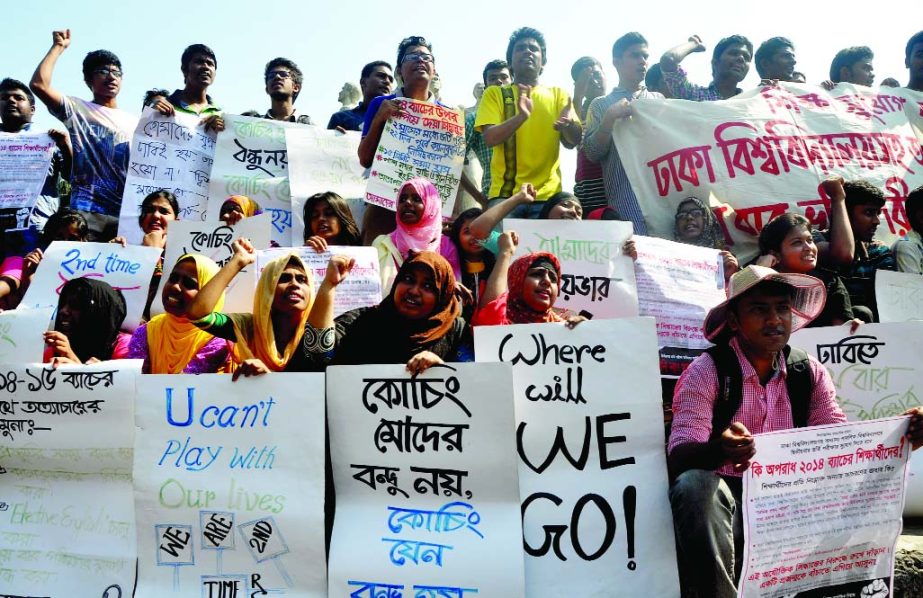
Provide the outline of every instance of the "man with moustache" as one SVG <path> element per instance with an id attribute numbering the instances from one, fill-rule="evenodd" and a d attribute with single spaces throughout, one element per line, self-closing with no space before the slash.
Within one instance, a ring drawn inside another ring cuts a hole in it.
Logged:
<path id="1" fill-rule="evenodd" d="M 772 80 L 791 82 L 795 80 L 794 76 L 796 63 L 795 50 L 792 41 L 784 37 L 774 37 L 765 41 L 759 46 L 754 57 L 754 61 L 758 74 L 763 81 Z"/>
<path id="2" fill-rule="evenodd" d="M 541 86 L 539 78 L 547 61 L 546 41 L 540 31 L 524 26 L 513 33 L 508 44 L 506 60 L 511 70 L 514 84 L 488 87 L 482 96 L 475 121 L 475 129 L 481 133 L 487 146 L 492 148 L 490 202 L 491 206 L 511 196 L 525 184 L 532 184 L 536 191 L 536 202 L 518 205 L 509 216 L 515 218 L 537 218 L 545 201 L 562 190 L 559 154 L 560 144 L 570 149 L 579 144 L 582 136 L 582 124 L 574 111 L 570 95 L 562 88 Z"/>
<path id="3" fill-rule="evenodd" d="M 667 51 L 660 59 L 660 65 L 666 87 L 674 98 L 696 101 L 712 101 L 728 99 L 742 93 L 742 89 L 738 86 L 748 74 L 753 54 L 753 44 L 743 35 L 733 35 L 719 41 L 714 50 L 711 63 L 713 80 L 707 87 L 688 82 L 687 74 L 680 64 L 690 54 L 705 51 L 705 46 L 699 36 L 693 35 L 688 41 Z"/>
<path id="4" fill-rule="evenodd" d="M 788 345 L 791 333 L 807 325 L 823 311 L 826 295 L 822 281 L 805 274 L 779 273 L 767 267 L 749 266 L 731 276 L 727 300 L 712 309 L 704 320 L 703 335 L 716 345 L 695 359 L 678 380 L 673 401 L 674 416 L 667 449 L 671 484 L 669 492 L 673 513 L 682 596 L 736 598 L 743 556 L 742 476 L 759 452 L 753 434 L 811 426 L 842 423 L 847 420 L 836 399 L 836 388 L 828 371 L 812 356 Z M 911 417 L 907 436 L 915 450 L 923 443 L 923 408 L 917 407 L 903 413 Z"/>
<path id="5" fill-rule="evenodd" d="M 612 51 L 613 62 L 619 77 L 618 85 L 608 94 L 593 100 L 587 113 L 586 129 L 582 147 L 589 159 L 603 165 L 603 179 L 608 206 L 616 211 L 621 219 L 633 222 L 634 234 L 647 235 L 647 227 L 638 200 L 631 186 L 612 138 L 612 127 L 617 119 L 631 115 L 630 102 L 640 98 L 664 98 L 661 94 L 649 91 L 644 85 L 649 55 L 647 41 L 639 32 L 629 32 L 615 41 Z"/>

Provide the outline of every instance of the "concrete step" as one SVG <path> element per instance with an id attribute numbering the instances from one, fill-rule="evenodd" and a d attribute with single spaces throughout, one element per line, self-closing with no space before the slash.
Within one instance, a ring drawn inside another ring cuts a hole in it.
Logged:
<path id="1" fill-rule="evenodd" d="M 898 542 L 895 557 L 894 584 L 893 598 L 923 598 L 923 519 L 905 519 L 903 533 Z"/>

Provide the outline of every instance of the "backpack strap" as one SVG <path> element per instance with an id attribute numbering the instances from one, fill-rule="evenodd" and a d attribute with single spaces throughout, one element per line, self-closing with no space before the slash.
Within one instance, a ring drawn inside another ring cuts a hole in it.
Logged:
<path id="1" fill-rule="evenodd" d="M 714 404 L 712 418 L 712 438 L 717 438 L 729 426 L 734 415 L 740 407 L 742 400 L 742 372 L 735 351 L 727 344 L 718 344 L 706 350 L 712 359 L 716 369 L 718 384 L 718 393 Z"/>
<path id="2" fill-rule="evenodd" d="M 712 418 L 712 438 L 719 436 L 731 423 L 742 402 L 743 385 L 742 372 L 736 354 L 728 344 L 720 344 L 706 350 L 714 362 L 717 374 L 718 386 L 718 393 L 714 404 Z M 807 426 L 810 402 L 813 391 L 813 382 L 808 353 L 800 349 L 786 346 L 784 350 L 786 361 L 786 387 L 790 402 L 793 425 L 798 428 Z"/>
<path id="3" fill-rule="evenodd" d="M 791 406 L 793 424 L 797 428 L 808 426 L 809 405 L 813 391 L 813 382 L 808 353 L 795 347 L 786 346 L 785 350 L 786 358 L 786 386 Z"/>
<path id="4" fill-rule="evenodd" d="M 517 171 L 516 160 L 516 134 L 515 132 L 503 143 L 504 161 L 504 169 L 503 182 L 498 197 L 510 197 L 515 193 Z M 500 90 L 502 95 L 504 112 L 504 122 L 512 118 L 516 115 L 517 103 L 512 86 L 501 86 Z"/>

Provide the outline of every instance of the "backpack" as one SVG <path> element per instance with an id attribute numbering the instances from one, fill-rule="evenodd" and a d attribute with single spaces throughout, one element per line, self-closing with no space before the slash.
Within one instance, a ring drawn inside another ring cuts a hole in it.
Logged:
<path id="1" fill-rule="evenodd" d="M 714 362 L 718 377 L 718 394 L 714 405 L 712 419 L 712 438 L 718 437 L 732 423 L 732 419 L 742 403 L 742 372 L 736 354 L 729 344 L 718 344 L 706 350 Z M 810 399 L 813 391 L 813 383 L 808 354 L 803 350 L 786 345 L 783 351 L 786 359 L 786 387 L 791 406 L 792 419 L 795 428 L 807 426 Z"/>

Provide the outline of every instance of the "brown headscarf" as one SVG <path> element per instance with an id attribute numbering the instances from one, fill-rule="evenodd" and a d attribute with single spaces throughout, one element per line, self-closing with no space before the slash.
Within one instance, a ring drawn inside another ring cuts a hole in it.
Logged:
<path id="1" fill-rule="evenodd" d="M 414 344 L 423 345 L 443 336 L 452 328 L 455 320 L 461 313 L 461 306 L 456 294 L 456 279 L 451 264 L 439 254 L 431 251 L 423 251 L 409 255 L 398 271 L 388 297 L 380 304 L 385 313 L 401 322 L 401 326 L 410 332 L 408 338 Z M 414 321 L 408 321 L 397 312 L 394 302 L 394 296 L 397 285 L 404 275 L 412 268 L 424 268 L 433 276 L 437 296 L 436 305 L 432 313 L 426 318 Z"/>

